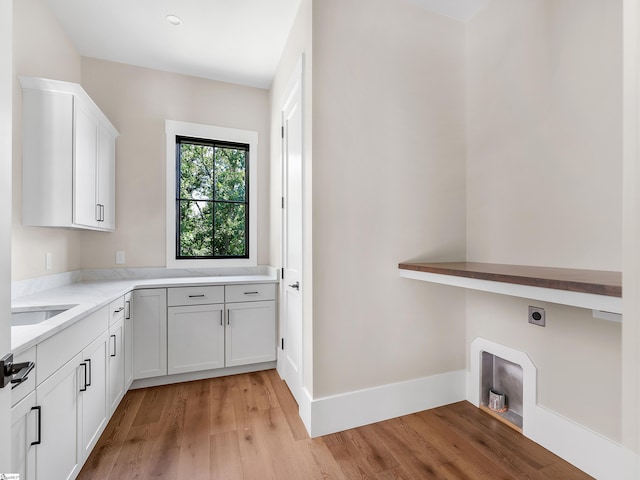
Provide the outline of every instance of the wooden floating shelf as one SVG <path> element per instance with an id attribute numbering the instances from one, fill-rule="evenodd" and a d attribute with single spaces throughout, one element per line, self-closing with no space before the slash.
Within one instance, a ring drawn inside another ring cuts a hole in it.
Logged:
<path id="1" fill-rule="evenodd" d="M 616 314 L 622 314 L 622 274 L 618 272 L 526 266 L 465 262 L 433 263 L 407 263 L 399 263 L 401 277 L 477 290 L 591 309 Z"/>

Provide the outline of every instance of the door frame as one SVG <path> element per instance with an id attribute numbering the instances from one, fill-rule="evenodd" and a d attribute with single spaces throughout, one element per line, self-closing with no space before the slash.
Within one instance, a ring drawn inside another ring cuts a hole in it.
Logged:
<path id="1" fill-rule="evenodd" d="M 0 210 L 0 357 L 11 351 L 11 331 L 10 320 L 11 298 L 11 213 L 12 152 L 13 96 L 13 44 L 12 40 L 13 32 L 13 0 L 0 1 L 0 129 L 3 133 L 0 137 L 0 202 L 3 206 Z M 11 438 L 11 388 L 8 386 L 0 390 L 0 435 L 7 439 Z M 10 472 L 12 455 L 11 448 L 11 442 L 3 442 L 4 447 L 0 451 L 0 472 Z"/>

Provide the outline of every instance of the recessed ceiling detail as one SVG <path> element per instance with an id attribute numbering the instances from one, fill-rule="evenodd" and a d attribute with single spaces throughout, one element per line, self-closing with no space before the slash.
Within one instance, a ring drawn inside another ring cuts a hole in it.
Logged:
<path id="1" fill-rule="evenodd" d="M 297 12 L 301 0 L 107 0 L 44 0 L 58 20 L 78 51 L 83 56 L 262 88 L 269 88 Z M 178 29 L 169 24 L 168 13 L 183 22 Z"/>
<path id="2" fill-rule="evenodd" d="M 166 16 L 166 19 L 171 25 L 178 26 L 182 24 L 182 20 L 178 17 L 175 15 L 170 14 Z"/>
<path id="3" fill-rule="evenodd" d="M 469 20 L 489 2 L 489 0 L 407 0 L 410 2 L 418 5 L 426 9 L 451 18 L 465 22 Z"/>

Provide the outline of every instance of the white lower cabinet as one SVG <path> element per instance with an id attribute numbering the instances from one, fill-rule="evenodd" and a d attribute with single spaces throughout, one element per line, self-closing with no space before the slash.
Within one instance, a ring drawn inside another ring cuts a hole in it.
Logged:
<path id="1" fill-rule="evenodd" d="M 12 473 L 18 473 L 20 480 L 36 480 L 36 450 L 39 439 L 38 430 L 38 423 L 40 419 L 40 411 L 36 401 L 36 392 L 33 391 L 11 409 L 12 426 Z"/>
<path id="2" fill-rule="evenodd" d="M 184 373 L 272 361 L 276 360 L 276 339 L 275 284 L 258 284 L 257 285 L 207 286 L 169 288 L 167 296 L 168 302 L 168 374 Z"/>
<path id="3" fill-rule="evenodd" d="M 129 293 L 17 356 L 15 361 L 36 361 L 36 368 L 27 380 L 13 393 L 12 424 L 12 467 L 22 480 L 74 480 L 133 380 L 274 361 L 276 357 L 276 313 L 274 284 L 228 286 L 216 285 L 189 287 L 142 289 Z"/>
<path id="4" fill-rule="evenodd" d="M 123 331 L 124 339 L 124 379 L 125 391 L 128 390 L 133 381 L 133 327 L 132 310 L 133 292 L 128 292 L 124 298 L 125 302 L 124 319 L 124 333 Z"/>
<path id="5" fill-rule="evenodd" d="M 276 359 L 276 324 L 275 301 L 264 301 L 262 302 L 248 302 L 227 304 L 227 322 L 225 336 L 225 363 L 227 367 L 272 361 Z"/>
<path id="6" fill-rule="evenodd" d="M 133 373 L 134 379 L 140 379 L 167 375 L 167 294 L 166 289 L 143 289 L 134 291 L 133 300 Z"/>
<path id="7" fill-rule="evenodd" d="M 78 474 L 82 461 L 82 450 L 80 446 L 79 423 L 81 416 L 79 410 L 79 402 L 80 390 L 83 380 L 80 375 L 81 370 L 80 366 L 83 356 L 79 353 L 36 388 L 36 394 L 37 403 L 41 408 L 41 443 L 37 447 L 36 460 L 37 480 L 51 479 L 62 480 L 73 479 Z"/>
<path id="8" fill-rule="evenodd" d="M 109 328 L 108 357 L 109 386 L 108 390 L 109 394 L 109 401 L 108 412 L 110 416 L 113 413 L 122 399 L 125 393 L 125 357 L 126 353 L 124 349 L 124 319 L 121 319 L 114 325 Z"/>
<path id="9" fill-rule="evenodd" d="M 82 458 L 86 459 L 99 438 L 106 425 L 108 418 L 107 395 L 107 347 L 109 338 L 108 332 L 104 332 L 82 351 L 82 361 L 80 365 L 80 388 L 79 407 L 81 415 L 81 435 Z"/>
<path id="10" fill-rule="evenodd" d="M 181 306 L 168 308 L 168 374 L 183 373 L 221 368 L 225 367 L 225 357 L 224 353 L 225 345 L 224 308 L 223 304 L 215 305 Z"/>

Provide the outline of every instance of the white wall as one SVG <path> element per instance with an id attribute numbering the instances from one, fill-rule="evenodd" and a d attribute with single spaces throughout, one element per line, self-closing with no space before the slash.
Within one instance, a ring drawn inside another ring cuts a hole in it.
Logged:
<path id="1" fill-rule="evenodd" d="M 608 270 L 622 269 L 622 72 L 621 1 L 601 0 L 546 0 L 532 1 L 492 0 L 467 26 L 467 260 L 472 261 Z M 538 368 L 539 404 L 616 441 L 621 441 L 621 325 L 595 320 L 587 310 L 471 292 L 467 296 L 467 344 L 479 335 L 527 352 Z M 547 310 L 547 327 L 543 329 L 527 324 L 527 305 L 544 306 Z M 593 398 L 604 390 L 615 399 L 614 407 L 606 410 Z"/>
<path id="2" fill-rule="evenodd" d="M 165 191 L 165 119 L 256 131 L 259 132 L 258 163 L 258 264 L 268 263 L 269 249 L 269 98 L 266 90 L 213 81 L 82 57 L 82 85 L 88 93 L 120 132 L 116 147 L 116 229 L 114 233 L 82 232 L 82 268 L 115 268 L 115 252 L 122 249 L 126 254 L 126 267 L 152 267 L 165 266 Z"/>
<path id="3" fill-rule="evenodd" d="M 397 263 L 412 258 L 462 258 L 465 252 L 464 25 L 405 2 L 393 0 L 321 0 L 313 4 L 313 398 L 462 369 L 464 364 L 464 291 L 398 278 Z"/>
<path id="4" fill-rule="evenodd" d="M 20 0 L 14 2 L 13 31 L 14 76 L 13 95 L 13 141 L 12 247 L 12 277 L 14 281 L 73 270 L 80 269 L 81 265 L 80 233 L 68 230 L 31 227 L 22 227 L 22 127 L 22 94 L 17 75 L 35 76 L 80 83 L 81 58 L 55 18 L 41 0 Z M 45 255 L 48 251 L 52 253 L 52 270 L 45 270 Z"/>

